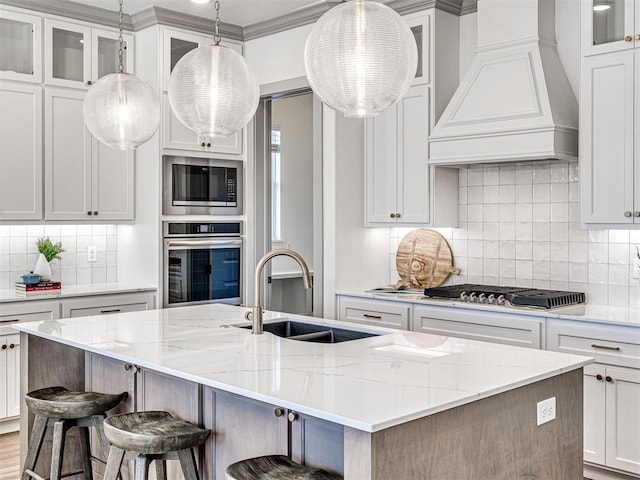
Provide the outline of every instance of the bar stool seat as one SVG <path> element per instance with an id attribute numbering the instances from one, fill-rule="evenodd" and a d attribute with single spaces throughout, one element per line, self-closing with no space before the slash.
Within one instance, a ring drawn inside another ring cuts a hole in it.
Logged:
<path id="1" fill-rule="evenodd" d="M 228 466 L 225 472 L 225 476 L 227 480 L 342 480 L 342 476 L 332 474 L 321 469 L 301 465 L 294 462 L 286 456 L 282 455 L 270 455 L 260 457 L 252 458 L 240 461 Z"/>
<path id="2" fill-rule="evenodd" d="M 26 480 L 30 478 L 39 479 L 43 478 L 34 472 L 44 440 L 47 427 L 53 427 L 53 438 L 51 456 L 50 479 L 55 480 L 83 473 L 85 478 L 93 479 L 92 460 L 103 461 L 91 455 L 89 436 L 89 428 L 94 428 L 106 459 L 109 449 L 109 445 L 103 430 L 103 421 L 107 411 L 115 407 L 127 396 L 126 392 L 118 394 L 106 394 L 91 392 L 78 392 L 70 391 L 63 387 L 58 386 L 40 389 L 25 394 L 25 401 L 30 411 L 35 415 L 21 479 Z M 79 431 L 79 444 L 82 460 L 82 470 L 62 474 L 62 465 L 67 431 L 76 426 Z"/>
<path id="3" fill-rule="evenodd" d="M 196 427 L 190 423 L 171 416 L 168 412 L 158 411 L 147 411 L 114 415 L 104 420 L 105 435 L 111 444 L 104 480 L 115 480 L 124 459 L 136 459 L 136 480 L 147 479 L 149 464 L 156 460 L 156 479 L 166 479 L 166 459 L 179 459 L 186 480 L 198 480 L 198 476 L 193 452 L 193 448 L 204 443 L 211 431 Z"/>

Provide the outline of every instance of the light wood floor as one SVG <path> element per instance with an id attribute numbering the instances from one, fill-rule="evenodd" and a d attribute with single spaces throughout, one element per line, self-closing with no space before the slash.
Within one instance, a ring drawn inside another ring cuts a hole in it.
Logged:
<path id="1" fill-rule="evenodd" d="M 17 480 L 20 476 L 20 465 L 19 435 L 17 432 L 3 435 L 0 435 L 0 480 Z"/>

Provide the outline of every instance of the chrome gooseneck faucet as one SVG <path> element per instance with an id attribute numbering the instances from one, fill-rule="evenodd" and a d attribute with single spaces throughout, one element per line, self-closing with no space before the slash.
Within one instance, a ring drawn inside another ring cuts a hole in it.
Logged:
<path id="1" fill-rule="evenodd" d="M 295 251 L 288 249 L 276 249 L 265 254 L 259 261 L 256 267 L 255 274 L 254 305 L 251 311 L 244 316 L 248 319 L 252 321 L 252 334 L 263 334 L 263 315 L 261 303 L 261 275 L 264 267 L 268 261 L 277 256 L 287 256 L 293 259 L 299 264 L 303 274 L 303 282 L 306 289 L 312 288 L 312 278 L 307 265 L 302 257 Z"/>

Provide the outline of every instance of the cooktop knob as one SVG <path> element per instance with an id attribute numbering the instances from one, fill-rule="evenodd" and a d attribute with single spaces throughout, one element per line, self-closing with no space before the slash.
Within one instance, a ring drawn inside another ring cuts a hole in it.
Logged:
<path id="1" fill-rule="evenodd" d="M 486 295 L 484 293 L 480 293 L 477 298 L 478 303 L 485 303 L 487 300 Z"/>
<path id="2" fill-rule="evenodd" d="M 467 300 L 468 302 L 468 295 L 464 290 L 460 295 L 459 297 L 460 301 L 466 302 Z"/>
<path id="3" fill-rule="evenodd" d="M 471 292 L 469 295 L 469 297 L 468 301 L 473 303 L 477 301 L 477 296 L 475 292 Z"/>
<path id="4" fill-rule="evenodd" d="M 497 299 L 497 304 L 500 305 L 504 305 L 506 301 L 504 295 L 499 295 Z"/>
<path id="5" fill-rule="evenodd" d="M 496 303 L 496 299 L 494 294 L 490 294 L 487 298 L 487 303 L 490 304 L 494 304 Z"/>

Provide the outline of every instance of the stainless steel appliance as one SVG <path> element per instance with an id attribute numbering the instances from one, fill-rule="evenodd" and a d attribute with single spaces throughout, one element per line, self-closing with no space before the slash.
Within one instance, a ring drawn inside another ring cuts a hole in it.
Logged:
<path id="1" fill-rule="evenodd" d="M 223 303 L 239 305 L 241 301 L 242 269 L 242 243 L 240 222 L 193 223 L 187 222 L 164 222 L 163 227 L 164 238 L 163 303 L 165 307 L 190 305 L 205 303 Z"/>
<path id="2" fill-rule="evenodd" d="M 458 300 L 464 302 L 499 305 L 529 307 L 550 309 L 585 303 L 585 294 L 581 292 L 559 291 L 520 287 L 511 287 L 469 284 L 458 284 L 424 289 L 425 296 Z"/>
<path id="3" fill-rule="evenodd" d="M 242 214 L 242 162 L 230 160 L 168 156 L 163 156 L 163 215 L 238 215 Z"/>

